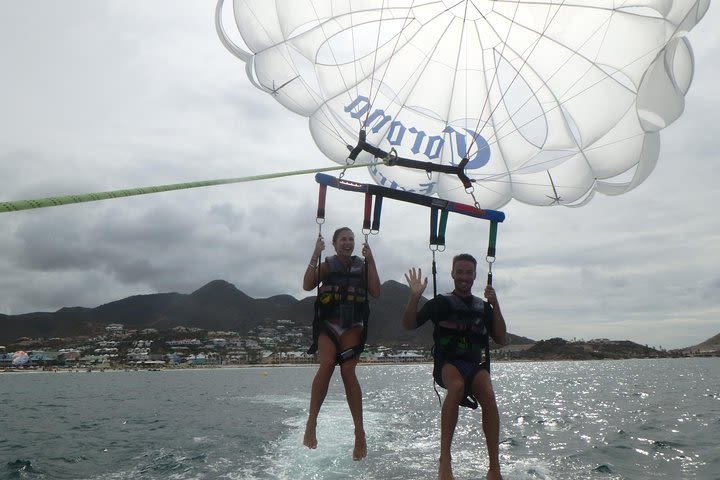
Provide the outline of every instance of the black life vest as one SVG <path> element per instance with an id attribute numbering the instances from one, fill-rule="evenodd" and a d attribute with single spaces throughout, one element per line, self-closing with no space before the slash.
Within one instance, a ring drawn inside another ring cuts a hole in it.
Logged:
<path id="1" fill-rule="evenodd" d="M 330 334 L 330 338 L 335 344 L 338 351 L 337 364 L 341 363 L 362 353 L 367 339 L 367 329 L 369 314 L 369 302 L 367 292 L 367 274 L 364 260 L 356 256 L 352 256 L 349 268 L 344 265 L 335 254 L 325 259 L 328 266 L 328 273 L 319 289 L 319 293 L 315 302 L 315 317 L 313 323 L 313 342 L 308 351 L 309 355 L 316 353 L 318 347 L 317 342 L 320 331 L 324 330 L 323 320 L 330 318 L 342 318 L 344 324 L 350 325 L 362 320 L 363 327 L 361 344 L 341 352 L 339 341 L 334 335 Z"/>
<path id="2" fill-rule="evenodd" d="M 364 260 L 356 256 L 352 256 L 349 268 L 344 265 L 336 255 L 326 258 L 328 269 L 328 274 L 319 289 L 318 301 L 322 307 L 330 307 L 339 303 L 344 303 L 361 304 L 367 300 L 366 280 L 364 272 Z M 326 311 L 331 311 L 331 308 L 322 308 Z"/>
<path id="3" fill-rule="evenodd" d="M 483 362 L 489 342 L 489 333 L 485 321 L 485 301 L 472 295 L 472 301 L 467 303 L 460 297 L 452 293 L 442 295 L 449 304 L 450 312 L 447 318 L 435 322 L 434 337 L 436 352 L 442 353 L 445 359 L 457 358 L 472 361 Z"/>

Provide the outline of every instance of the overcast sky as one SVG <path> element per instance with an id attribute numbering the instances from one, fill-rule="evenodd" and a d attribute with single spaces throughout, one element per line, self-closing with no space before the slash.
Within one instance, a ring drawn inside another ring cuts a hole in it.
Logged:
<path id="1" fill-rule="evenodd" d="M 5 201 L 332 166 L 310 139 L 306 119 L 292 114 L 249 83 L 242 64 L 221 45 L 214 28 L 214 0 L 79 0 L 60 2 L 26 0 L 0 4 L 0 201 Z M 654 173 L 638 188 L 617 198 L 598 195 L 585 208 L 529 207 L 514 201 L 502 208 L 508 218 L 499 228 L 495 283 L 510 332 L 539 340 L 553 337 L 626 339 L 666 349 L 693 345 L 720 333 L 720 177 L 717 79 L 720 75 L 720 13 L 715 4 L 689 37 L 695 53 L 695 75 L 682 117 L 662 132 L 662 152 Z M 0 214 L 0 314 L 53 311 L 66 306 L 93 307 L 132 295 L 163 292 L 190 293 L 213 279 L 225 279 L 254 298 L 288 293 L 302 299 L 301 279 L 318 233 L 315 215 L 318 188 L 311 175 Z M 370 237 L 382 280 L 404 281 L 403 274 L 412 265 L 429 272 L 428 211 L 421 207 L 386 201 L 380 235 Z M 438 255 L 438 290 L 452 290 L 448 267 L 454 254 L 467 250 L 482 260 L 480 274 L 484 279 L 487 223 L 451 214 L 447 234 L 448 249 Z M 330 190 L 324 234 L 329 237 L 337 226 L 350 225 L 361 241 L 362 195 Z M 346 178 L 367 182 L 367 174 L 356 168 Z"/>

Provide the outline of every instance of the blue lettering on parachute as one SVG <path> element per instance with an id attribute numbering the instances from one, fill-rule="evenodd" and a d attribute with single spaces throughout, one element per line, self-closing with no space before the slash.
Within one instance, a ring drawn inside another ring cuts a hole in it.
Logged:
<path id="1" fill-rule="evenodd" d="M 395 120 L 382 109 L 376 108 L 367 117 L 365 127 L 369 129 L 374 133 L 378 133 L 389 121 L 390 123 L 386 138 L 390 145 L 395 146 L 412 144 L 409 149 L 414 154 L 421 154 L 431 160 L 438 159 L 445 144 L 445 137 L 438 135 L 429 135 L 424 131 L 412 127 L 408 128 L 399 121 Z M 490 156 L 490 150 L 487 141 L 477 132 L 463 128 L 464 133 L 448 125 L 442 130 L 442 134 L 448 134 L 451 141 L 450 146 L 456 154 L 452 156 L 451 164 L 456 165 L 467 153 L 468 143 L 467 139 L 468 135 L 473 139 L 478 150 L 469 161 L 465 169 L 479 169 L 488 163 Z M 371 105 L 368 97 L 360 95 L 343 109 L 354 119 L 358 119 L 366 115 L 370 109 Z M 405 138 L 407 131 L 411 134 L 408 139 Z M 456 157 L 458 162 L 454 162 Z"/>

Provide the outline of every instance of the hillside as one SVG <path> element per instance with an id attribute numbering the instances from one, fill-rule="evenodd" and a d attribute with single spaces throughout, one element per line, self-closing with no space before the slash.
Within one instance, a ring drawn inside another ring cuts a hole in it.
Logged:
<path id="1" fill-rule="evenodd" d="M 106 326 L 113 323 L 119 323 L 130 329 L 154 328 L 162 331 L 177 326 L 193 327 L 209 330 L 232 331 L 245 334 L 255 327 L 263 325 L 271 326 L 278 319 L 289 319 L 300 325 L 312 323 L 314 298 L 310 296 L 299 300 L 289 295 L 280 295 L 258 299 L 252 298 L 224 280 L 214 280 L 190 294 L 166 293 L 133 296 L 92 308 L 73 307 L 60 309 L 56 312 L 41 312 L 10 316 L 0 314 L 0 344 L 9 344 L 20 337 L 62 338 L 103 334 Z M 432 342 L 431 328 L 424 328 L 419 331 L 407 331 L 402 328 L 400 321 L 409 293 L 408 287 L 396 281 L 387 281 L 382 286 L 380 298 L 371 300 L 371 319 L 368 335 L 368 343 L 390 346 L 428 347 Z M 533 343 L 530 339 L 512 336 L 514 343 Z"/>
<path id="2" fill-rule="evenodd" d="M 189 294 L 165 293 L 132 296 L 93 308 L 74 307 L 61 309 L 55 312 L 40 312 L 17 315 L 0 315 L 0 345 L 9 345 L 21 337 L 64 338 L 104 334 L 107 324 L 119 323 L 130 329 L 147 329 L 167 330 L 177 326 L 193 327 L 206 330 L 235 331 L 242 335 L 259 326 L 273 326 L 277 320 L 286 319 L 301 325 L 312 324 L 314 296 L 298 299 L 288 295 L 278 295 L 266 298 L 252 298 L 227 281 L 215 280 Z M 531 339 L 509 333 L 511 346 L 505 350 L 507 358 L 538 359 L 579 359 L 663 356 L 667 354 L 627 341 L 593 340 L 586 342 L 569 342 L 559 338 L 536 342 Z M 403 329 L 400 321 L 409 293 L 408 286 L 395 281 L 387 281 L 382 285 L 380 298 L 371 300 L 371 320 L 368 333 L 368 343 L 390 347 L 429 348 L 432 342 L 431 327 L 425 326 L 415 332 Z M 671 354 L 705 354 L 720 351 L 720 334 L 698 345 L 677 351 Z"/>
<path id="3" fill-rule="evenodd" d="M 561 338 L 553 338 L 537 342 L 529 348 L 519 351 L 506 354 L 504 358 L 530 360 L 589 360 L 667 357 L 676 356 L 672 352 L 662 351 L 625 340 L 621 341 L 604 339 L 570 342 Z"/>
<path id="4" fill-rule="evenodd" d="M 716 352 L 720 352 L 720 334 L 719 334 L 701 343 L 687 348 L 681 349 L 683 353 L 690 354 L 703 354 Z"/>

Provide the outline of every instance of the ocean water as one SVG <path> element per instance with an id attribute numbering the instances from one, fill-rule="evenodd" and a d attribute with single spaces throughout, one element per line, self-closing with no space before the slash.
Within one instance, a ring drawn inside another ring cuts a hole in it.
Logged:
<path id="1" fill-rule="evenodd" d="M 338 370 L 333 378 L 318 424 L 318 449 L 310 450 L 301 445 L 314 366 L 123 372 L 0 373 L 0 478 L 24 479 L 435 479 L 439 440 L 439 403 L 432 386 L 430 364 L 397 366 L 358 366 L 358 374 L 363 390 L 368 459 L 352 462 L 353 429 Z M 493 379 L 501 415 L 501 462 L 505 479 L 720 479 L 720 358 L 574 362 L 494 363 Z M 453 446 L 456 479 L 484 479 L 487 461 L 479 411 L 461 410 Z"/>

